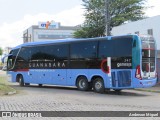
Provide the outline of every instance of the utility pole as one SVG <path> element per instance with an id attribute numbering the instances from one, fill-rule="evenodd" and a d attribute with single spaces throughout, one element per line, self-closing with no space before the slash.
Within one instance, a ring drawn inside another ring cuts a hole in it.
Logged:
<path id="1" fill-rule="evenodd" d="M 105 15 L 106 29 L 106 36 L 110 36 L 110 17 L 109 8 L 110 0 L 105 0 Z"/>

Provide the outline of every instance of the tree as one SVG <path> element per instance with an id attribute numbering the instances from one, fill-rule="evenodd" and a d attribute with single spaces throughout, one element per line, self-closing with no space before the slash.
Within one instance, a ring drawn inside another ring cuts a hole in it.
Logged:
<path id="1" fill-rule="evenodd" d="M 74 37 L 78 38 L 82 38 L 95 37 L 105 36 L 106 26 L 107 21 L 106 20 L 106 8 L 105 4 L 106 0 L 81 0 L 85 3 L 83 5 L 85 9 L 85 15 L 84 13 L 85 19 L 85 21 L 84 22 L 78 30 L 74 33 Z M 109 30 L 111 31 L 113 27 L 118 26 L 126 22 L 132 21 L 136 21 L 145 18 L 144 14 L 146 14 L 143 11 L 145 7 L 144 4 L 146 0 L 107 0 L 109 1 L 108 6 L 109 6 L 108 11 L 110 17 L 109 22 Z"/>
<path id="2" fill-rule="evenodd" d="M 1 47 L 0 48 L 0 57 L 2 55 L 3 51 Z"/>
<path id="3" fill-rule="evenodd" d="M 2 63 L 1 62 L 1 56 L 3 52 L 2 48 L 0 46 L 0 67 Z"/>

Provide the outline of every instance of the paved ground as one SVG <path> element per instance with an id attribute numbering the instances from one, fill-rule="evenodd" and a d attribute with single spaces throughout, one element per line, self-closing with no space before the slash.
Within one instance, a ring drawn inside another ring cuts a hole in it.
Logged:
<path id="1" fill-rule="evenodd" d="M 120 94 L 115 94 L 115 92 L 112 92 L 104 94 L 100 94 L 92 92 L 93 91 L 83 92 L 79 91 L 73 88 L 63 88 L 50 86 L 40 88 L 36 86 L 24 87 L 20 87 L 14 83 L 13 87 L 19 91 L 16 95 L 6 96 L 1 97 L 0 102 L 0 111 L 159 111 L 160 109 L 160 94 L 158 93 L 147 92 L 130 90 L 126 90 L 124 91 Z"/>
<path id="2" fill-rule="evenodd" d="M 118 94 L 112 91 L 108 93 L 102 94 L 94 93 L 93 91 L 83 92 L 79 91 L 75 88 L 58 87 L 54 86 L 45 86 L 41 88 L 36 85 L 32 85 L 28 87 L 21 87 L 17 84 L 14 84 L 11 86 L 17 90 L 17 94 L 8 96 L 1 96 L 0 99 L 0 111 L 159 111 L 160 109 L 160 93 L 131 90 L 125 90 L 121 92 L 123 93 Z M 86 118 L 89 119 L 91 118 Z M 146 119 L 148 118 L 143 118 Z"/>
<path id="3" fill-rule="evenodd" d="M 92 92 L 92 91 L 87 92 L 83 92 L 76 90 L 78 89 L 70 88 L 57 87 L 49 86 L 40 88 L 36 86 L 24 87 L 20 87 L 17 85 L 13 85 L 14 88 L 19 92 L 15 95 L 9 96 L 5 96 L 1 97 L 0 102 L 0 110 L 36 110 L 40 111 L 47 110 L 55 110 L 59 111 L 68 110 L 99 110 L 160 110 L 159 99 L 160 101 L 160 94 L 156 93 L 139 91 L 129 90 L 125 90 L 120 94 L 116 94 L 116 93 L 112 91 L 108 93 L 104 94 L 100 94 Z"/>

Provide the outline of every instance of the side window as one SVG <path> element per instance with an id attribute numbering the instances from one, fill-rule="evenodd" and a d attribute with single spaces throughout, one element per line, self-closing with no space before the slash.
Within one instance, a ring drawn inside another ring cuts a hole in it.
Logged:
<path id="1" fill-rule="evenodd" d="M 112 57 L 114 55 L 114 51 L 113 42 L 110 40 L 103 40 L 105 41 L 100 41 L 99 44 L 99 57 L 98 55 L 99 59 L 104 59 L 108 57 Z"/>
<path id="2" fill-rule="evenodd" d="M 29 56 L 29 49 L 27 48 L 21 48 L 17 58 L 16 61 L 15 67 L 19 69 L 29 68 L 28 67 L 28 63 L 30 54 Z"/>
<path id="3" fill-rule="evenodd" d="M 70 55 L 71 59 L 89 59 L 87 60 L 97 58 L 97 46 L 98 42 L 93 41 L 89 41 L 85 42 L 85 41 L 83 42 L 79 42 L 71 43 L 71 50 Z"/>
<path id="4" fill-rule="evenodd" d="M 31 58 L 29 59 L 33 61 L 40 60 L 44 60 L 45 59 L 45 55 L 43 51 L 44 51 L 44 46 L 34 46 L 36 47 L 31 47 L 30 50 Z"/>
<path id="5" fill-rule="evenodd" d="M 123 40 L 114 40 L 115 52 L 115 56 L 120 57 L 131 56 L 132 54 L 132 48 L 133 40 L 131 39 L 127 39 L 129 40 L 125 39 Z"/>
<path id="6" fill-rule="evenodd" d="M 46 55 L 46 57 L 44 58 L 51 60 L 63 60 L 68 59 L 69 51 L 68 45 L 66 44 L 63 44 L 59 45 L 55 45 L 45 46 L 44 51 L 44 52 Z"/>
<path id="7" fill-rule="evenodd" d="M 31 48 L 31 55 L 32 53 L 31 58 L 32 62 L 34 60 L 53 60 L 51 61 L 56 60 L 60 60 L 67 59 L 68 57 L 68 50 L 69 52 L 68 47 L 68 45 L 62 44 L 60 45 L 49 45 L 39 46 Z"/>
<path id="8" fill-rule="evenodd" d="M 30 54 L 29 52 L 29 48 L 21 48 L 21 49 L 18 55 L 17 60 L 17 61 L 21 61 L 28 62 Z"/>
<path id="9" fill-rule="evenodd" d="M 122 36 L 118 37 L 112 37 L 112 39 L 114 46 L 113 44 L 114 48 L 114 56 L 116 57 L 120 57 L 131 56 L 132 54 L 132 48 L 134 43 L 133 42 L 133 37 L 131 36 Z"/>

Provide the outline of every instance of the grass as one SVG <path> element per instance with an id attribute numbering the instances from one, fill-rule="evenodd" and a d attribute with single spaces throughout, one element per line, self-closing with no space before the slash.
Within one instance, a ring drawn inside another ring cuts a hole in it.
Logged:
<path id="1" fill-rule="evenodd" d="M 0 76 L 0 96 L 5 95 L 7 95 L 11 93 L 15 92 L 15 89 L 11 87 L 10 86 L 9 82 L 7 81 L 7 77 L 5 76 Z"/>

